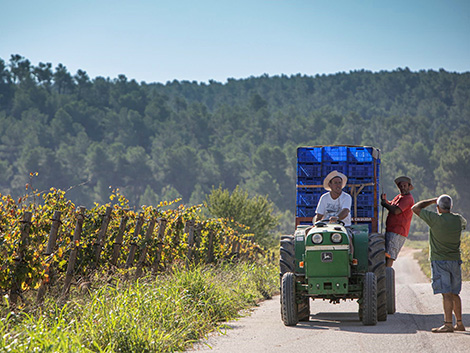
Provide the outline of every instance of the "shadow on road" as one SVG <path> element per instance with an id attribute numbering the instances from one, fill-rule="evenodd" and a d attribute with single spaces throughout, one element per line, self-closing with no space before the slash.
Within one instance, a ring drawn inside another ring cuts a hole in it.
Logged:
<path id="1" fill-rule="evenodd" d="M 418 314 L 400 313 L 398 312 L 393 315 L 388 315 L 387 321 L 383 321 L 374 326 L 364 326 L 358 317 L 358 313 L 344 312 L 322 312 L 315 314 L 310 314 L 310 322 L 299 322 L 296 327 L 300 329 L 315 330 L 324 330 L 335 329 L 345 331 L 363 333 L 373 333 L 382 334 L 386 333 L 393 334 L 414 334 L 420 331 L 431 331 L 432 328 L 442 325 L 443 321 L 443 314 Z M 467 325 L 467 330 L 469 330 L 470 314 L 463 314 L 463 323 Z M 455 333 L 470 335 L 470 331 L 464 332 L 457 332 Z"/>

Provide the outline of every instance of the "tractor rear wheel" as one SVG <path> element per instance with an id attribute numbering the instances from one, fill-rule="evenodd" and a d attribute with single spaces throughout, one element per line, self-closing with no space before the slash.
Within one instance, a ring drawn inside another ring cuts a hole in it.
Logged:
<path id="1" fill-rule="evenodd" d="M 282 278 L 281 293 L 281 314 L 284 325 L 289 326 L 294 326 L 298 323 L 298 319 L 297 306 L 295 295 L 295 278 L 294 274 L 289 272 L 284 274 Z"/>
<path id="2" fill-rule="evenodd" d="M 377 283 L 375 275 L 371 272 L 366 272 L 363 285 L 362 310 L 362 321 L 364 325 L 377 325 Z"/>
<path id="3" fill-rule="evenodd" d="M 396 310 L 395 297 L 395 272 L 393 268 L 391 267 L 387 267 L 386 270 L 386 278 L 387 300 L 387 310 L 388 314 L 394 314 Z"/>
<path id="4" fill-rule="evenodd" d="M 280 243 L 280 278 L 281 282 L 284 274 L 288 272 L 295 273 L 295 260 L 294 237 L 291 235 L 282 235 Z"/>
<path id="5" fill-rule="evenodd" d="M 385 243 L 384 235 L 379 233 L 371 233 L 369 236 L 368 261 L 368 271 L 374 273 L 377 281 L 377 315 L 378 321 L 386 321 L 387 317 L 387 297 L 386 272 Z"/>
<path id="6" fill-rule="evenodd" d="M 310 302 L 309 297 L 303 297 L 301 302 L 297 304 L 298 321 L 307 321 L 308 323 L 310 316 Z"/>

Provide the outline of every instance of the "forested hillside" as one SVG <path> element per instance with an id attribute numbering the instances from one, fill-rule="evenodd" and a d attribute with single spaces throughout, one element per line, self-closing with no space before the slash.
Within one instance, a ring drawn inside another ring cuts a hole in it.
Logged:
<path id="1" fill-rule="evenodd" d="M 21 196 L 28 182 L 40 190 L 56 187 L 67 191 L 67 196 L 78 204 L 90 206 L 95 202 L 106 202 L 113 188 L 118 188 L 137 207 L 182 197 L 185 204 L 201 203 L 214 186 L 232 190 L 238 185 L 251 194 L 268 195 L 285 219 L 292 220 L 295 209 L 295 179 L 296 147 L 303 145 L 350 144 L 375 146 L 382 151 L 381 184 L 389 196 L 397 193 L 392 179 L 401 173 L 413 177 L 415 199 L 427 198 L 443 192 L 454 196 L 456 210 L 470 218 L 470 73 L 453 73 L 442 70 L 413 72 L 406 68 L 388 72 L 359 71 L 311 77 L 302 75 L 273 77 L 266 76 L 207 83 L 190 82 L 138 83 L 121 75 L 116 78 L 90 77 L 82 70 L 70 74 L 64 64 L 39 63 L 36 67 L 19 54 L 7 59 L 0 59 L 0 193 Z"/>

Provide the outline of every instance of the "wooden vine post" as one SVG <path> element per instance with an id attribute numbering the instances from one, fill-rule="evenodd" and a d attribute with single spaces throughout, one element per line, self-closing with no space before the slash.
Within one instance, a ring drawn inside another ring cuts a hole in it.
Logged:
<path id="1" fill-rule="evenodd" d="M 194 248 L 194 220 L 188 220 L 185 225 L 185 231 L 188 235 L 188 249 L 186 258 L 186 262 L 187 268 L 191 262 L 193 256 Z"/>
<path id="2" fill-rule="evenodd" d="M 22 268 L 25 264 L 24 263 L 24 258 L 26 247 L 29 241 L 29 233 L 31 226 L 32 213 L 26 211 L 21 222 L 21 228 L 20 243 L 18 249 L 18 255 L 15 259 L 16 262 L 15 267 L 15 274 L 13 277 L 12 285 L 10 291 L 10 301 L 12 304 L 16 304 L 21 288 L 21 282 L 19 274 L 21 273 Z"/>
<path id="3" fill-rule="evenodd" d="M 197 223 L 195 226 L 195 250 L 194 261 L 197 265 L 199 263 L 201 254 L 200 255 L 201 241 L 201 233 L 203 226 L 201 223 Z"/>
<path id="4" fill-rule="evenodd" d="M 240 247 L 241 245 L 240 238 L 237 238 L 236 243 L 236 249 L 235 251 L 237 258 L 240 258 Z"/>
<path id="5" fill-rule="evenodd" d="M 48 244 L 45 254 L 45 255 L 49 255 L 53 253 L 56 244 L 57 236 L 59 228 L 61 222 L 60 220 L 61 216 L 61 212 L 59 211 L 55 211 L 52 219 L 52 223 L 49 237 Z"/>
<path id="6" fill-rule="evenodd" d="M 251 250 L 252 250 L 253 242 L 253 236 L 247 236 L 244 240 L 243 247 L 242 245 L 242 249 L 244 252 L 244 257 L 249 260 L 253 260 L 255 259 L 254 254 Z"/>
<path id="7" fill-rule="evenodd" d="M 137 247 L 137 240 L 139 236 L 143 223 L 144 219 L 143 218 L 143 213 L 140 213 L 139 218 L 138 218 L 135 226 L 134 237 L 131 244 L 128 256 L 126 261 L 125 268 L 128 269 L 132 266 L 134 261 L 136 249 Z"/>
<path id="8" fill-rule="evenodd" d="M 88 269 L 89 270 L 88 274 L 84 276 L 83 280 L 80 286 L 83 291 L 89 291 L 91 286 L 91 280 L 93 271 L 97 269 L 101 253 L 104 243 L 106 233 L 111 216 L 112 208 L 108 206 L 103 217 L 99 232 L 97 236 L 93 245 L 93 252 L 94 256 L 91 264 Z"/>
<path id="9" fill-rule="evenodd" d="M 112 258 L 111 263 L 113 266 L 117 266 L 121 250 L 123 239 L 124 234 L 127 222 L 129 218 L 126 213 L 125 215 L 123 215 L 121 219 L 117 236 L 113 245 L 113 254 Z"/>
<path id="10" fill-rule="evenodd" d="M 237 243 L 238 235 L 237 233 L 234 237 L 234 238 L 231 243 L 231 247 L 230 254 L 231 257 L 235 257 L 236 255 Z"/>
<path id="11" fill-rule="evenodd" d="M 206 263 L 208 264 L 213 262 L 214 258 L 213 254 L 214 250 L 214 232 L 211 228 L 209 231 L 209 237 L 208 242 L 209 240 L 208 247 L 208 253 L 206 259 Z"/>
<path id="12" fill-rule="evenodd" d="M 154 262 L 152 266 L 152 272 L 154 275 L 159 271 L 161 270 L 163 266 L 161 264 L 162 255 L 163 247 L 163 243 L 165 232 L 167 221 L 167 220 L 163 218 L 159 218 L 158 221 L 159 224 L 159 228 L 157 236 L 156 253 L 154 258 Z"/>
<path id="13" fill-rule="evenodd" d="M 80 247 L 79 243 L 81 238 L 82 228 L 85 216 L 85 206 L 80 206 L 78 210 L 76 223 L 75 227 L 71 252 L 69 258 L 66 274 L 65 281 L 62 294 L 65 298 L 69 292 L 70 286 L 73 276 L 75 264 Z"/>
<path id="14" fill-rule="evenodd" d="M 52 255 L 54 251 L 56 244 L 57 237 L 61 221 L 60 222 L 61 212 L 59 211 L 55 211 L 52 219 L 52 223 L 46 251 L 45 250 L 44 256 L 48 257 Z M 52 277 L 52 271 L 47 263 L 45 266 L 45 278 L 41 282 L 40 288 L 39 288 L 37 296 L 37 303 L 42 304 L 45 293 L 50 282 L 50 278 Z"/>
<path id="15" fill-rule="evenodd" d="M 152 238 L 153 231 L 155 227 L 156 221 L 155 219 L 151 219 L 149 222 L 148 227 L 146 231 L 146 235 L 142 245 L 142 247 L 139 259 L 138 259 L 136 271 L 135 275 L 136 279 L 140 277 L 142 274 L 142 268 L 144 264 L 145 260 L 147 256 L 147 250 Z"/>
<path id="16" fill-rule="evenodd" d="M 99 234 L 94 244 L 94 260 L 93 269 L 97 269 L 99 261 L 102 249 L 103 248 L 106 234 L 111 217 L 112 207 L 107 206 L 109 207 L 106 208 L 105 214 L 103 218 Z"/>

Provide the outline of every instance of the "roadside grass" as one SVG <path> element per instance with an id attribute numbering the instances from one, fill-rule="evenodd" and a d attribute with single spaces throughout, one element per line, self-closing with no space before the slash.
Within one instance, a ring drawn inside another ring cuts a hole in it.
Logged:
<path id="1" fill-rule="evenodd" d="M 465 281 L 470 281 L 470 232 L 465 232 L 461 242 L 461 254 L 463 263 L 462 264 L 462 279 Z"/>
<path id="2" fill-rule="evenodd" d="M 0 323 L 0 352 L 171 352 L 182 351 L 211 332 L 218 329 L 222 322 L 239 317 L 244 310 L 256 305 L 260 300 L 268 298 L 278 290 L 278 269 L 276 265 L 263 262 L 251 263 L 242 262 L 237 264 L 222 264 L 215 266 L 202 266 L 186 269 L 182 266 L 176 266 L 170 271 L 155 278 L 149 276 L 136 282 L 122 281 L 104 285 L 86 295 L 75 292 L 66 303 L 60 304 L 53 298 L 48 298 L 43 306 L 29 311 L 13 311 L 5 296 Z"/>
<path id="3" fill-rule="evenodd" d="M 405 246 L 410 247 L 416 249 L 421 249 L 421 251 L 414 254 L 415 259 L 418 261 L 422 270 L 428 278 L 431 278 L 431 273 L 429 257 L 429 244 L 427 240 L 420 241 L 412 240 L 407 239 Z M 462 281 L 470 281 L 470 232 L 464 232 L 461 239 L 462 276 Z"/>

